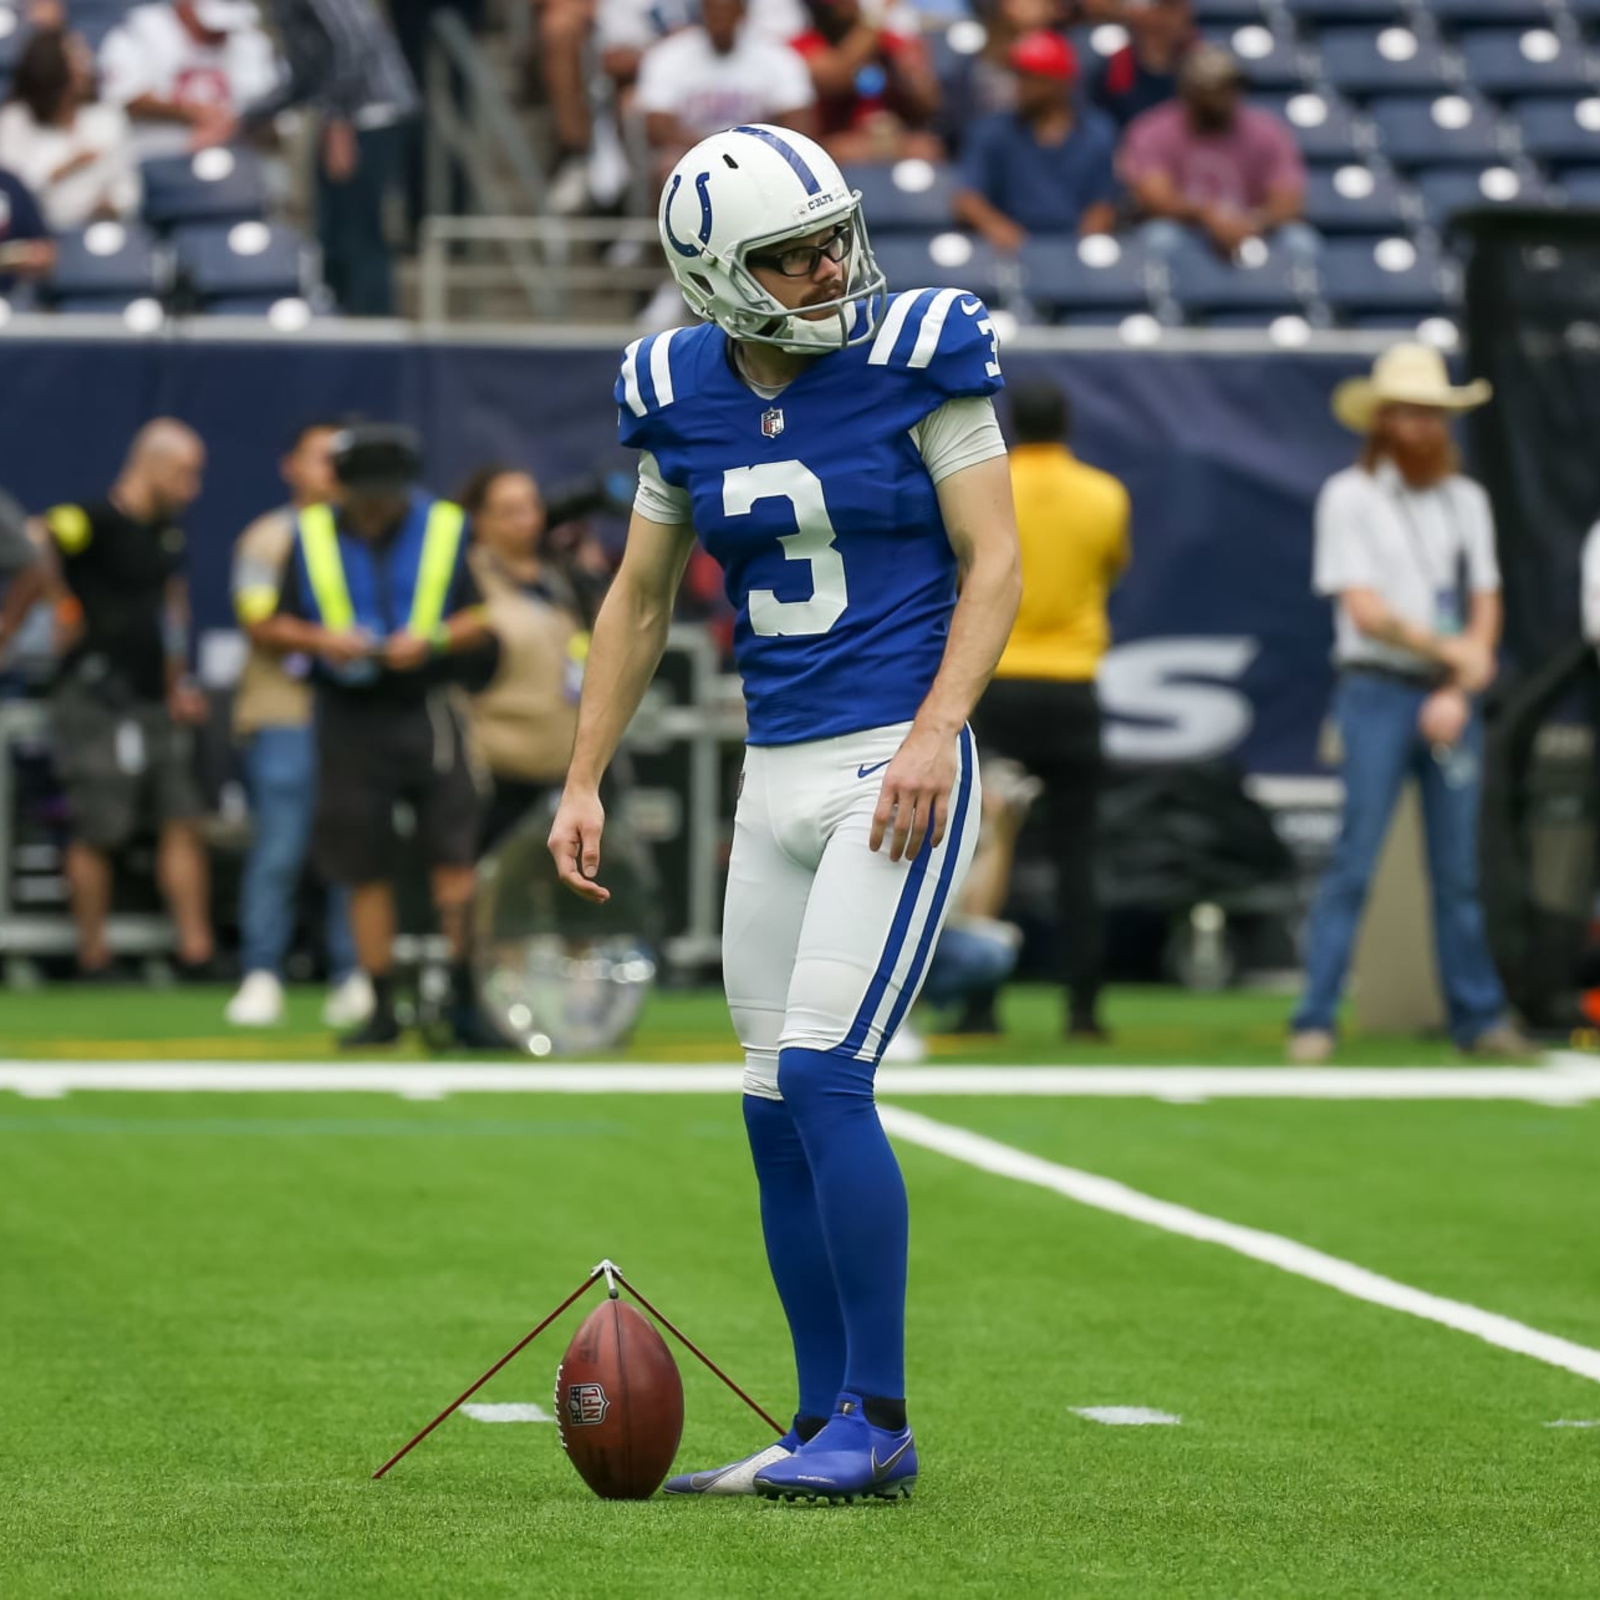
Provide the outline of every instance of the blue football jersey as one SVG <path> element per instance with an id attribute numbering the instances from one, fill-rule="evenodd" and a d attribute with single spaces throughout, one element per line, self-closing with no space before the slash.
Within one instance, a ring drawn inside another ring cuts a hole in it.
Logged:
<path id="1" fill-rule="evenodd" d="M 911 720 L 925 697 L 940 665 L 956 594 L 957 570 L 931 480 L 909 430 L 949 398 L 993 395 L 1002 385 L 993 329 L 981 300 L 956 289 L 910 291 L 889 297 L 875 338 L 817 359 L 772 401 L 760 397 L 738 376 L 727 336 L 711 323 L 660 334 L 629 346 L 616 388 L 622 443 L 654 454 L 663 479 L 691 496 L 693 527 L 724 573 L 727 594 L 736 611 L 735 656 L 745 690 L 751 744 L 781 746 Z"/>

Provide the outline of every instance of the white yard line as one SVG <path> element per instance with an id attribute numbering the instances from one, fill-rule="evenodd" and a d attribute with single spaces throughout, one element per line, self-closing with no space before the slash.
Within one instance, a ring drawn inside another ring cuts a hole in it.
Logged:
<path id="1" fill-rule="evenodd" d="M 1600 1061 L 1568 1054 L 1545 1066 L 1524 1068 L 1410 1068 L 1048 1067 L 888 1066 L 879 1071 L 878 1088 L 887 1097 L 935 1096 L 1136 1098 L 1192 1104 L 1214 1099 L 1395 1101 L 1505 1101 L 1574 1106 L 1600 1100 Z M 0 1089 L 44 1100 L 84 1090 L 152 1093 L 376 1093 L 428 1101 L 458 1094 L 738 1094 L 743 1073 L 735 1064 L 591 1063 L 564 1066 L 470 1061 L 387 1062 L 103 1061 L 0 1061 Z"/>
<path id="2" fill-rule="evenodd" d="M 899 1107 L 882 1107 L 883 1124 L 895 1139 L 931 1150 L 978 1169 L 1055 1192 L 1077 1202 L 1189 1238 L 1213 1244 L 1364 1301 L 1416 1316 L 1600 1383 L 1600 1352 L 1466 1303 L 1447 1299 L 1412 1287 L 1284 1237 L 1229 1222 L 1141 1193 L 1116 1181 L 1058 1164 L 981 1135 Z"/>

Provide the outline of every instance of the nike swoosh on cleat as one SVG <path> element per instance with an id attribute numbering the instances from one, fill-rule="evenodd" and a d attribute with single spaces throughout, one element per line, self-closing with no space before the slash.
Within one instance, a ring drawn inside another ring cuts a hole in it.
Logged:
<path id="1" fill-rule="evenodd" d="M 872 765 L 858 767 L 858 778 L 864 778 L 885 767 L 889 764 L 890 758 Z"/>
<path id="2" fill-rule="evenodd" d="M 913 1443 L 912 1439 L 908 1438 L 888 1459 L 881 1463 L 877 1460 L 875 1445 L 870 1454 L 874 1482 L 882 1481 L 893 1469 Z"/>

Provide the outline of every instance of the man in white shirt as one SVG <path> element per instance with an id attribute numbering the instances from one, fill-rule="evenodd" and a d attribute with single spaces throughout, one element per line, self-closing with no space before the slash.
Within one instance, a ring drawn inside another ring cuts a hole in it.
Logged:
<path id="1" fill-rule="evenodd" d="M 1325 483 L 1316 510 L 1315 588 L 1335 601 L 1338 684 L 1331 713 L 1342 749 L 1345 802 L 1340 839 L 1312 909 L 1305 936 L 1307 986 L 1292 1023 L 1290 1057 L 1305 1065 L 1327 1060 L 1334 1047 L 1336 1015 L 1367 892 L 1404 780 L 1413 775 L 1419 782 L 1426 830 L 1438 961 L 1454 1041 L 1465 1054 L 1521 1056 L 1529 1047 L 1505 1021 L 1506 997 L 1489 953 L 1477 884 L 1477 834 L 1481 787 L 1483 733 L 1475 699 L 1493 680 L 1502 613 L 1491 509 L 1483 488 L 1460 474 L 1447 419 L 1487 402 L 1491 386 L 1480 380 L 1454 388 L 1438 351 L 1419 345 L 1399 345 L 1380 357 L 1370 376 L 1341 383 L 1333 398 L 1336 418 L 1365 437 L 1358 463 Z"/>
<path id="2" fill-rule="evenodd" d="M 689 148 L 703 138 L 731 126 L 754 123 L 774 124 L 810 134 L 815 93 L 805 62 L 795 51 L 746 24 L 745 0 L 704 0 L 701 24 L 664 37 L 645 52 L 640 67 L 636 105 L 645 115 L 648 138 L 662 178 Z"/>
<path id="3" fill-rule="evenodd" d="M 106 38 L 99 57 L 104 97 L 125 109 L 133 130 L 133 149 L 136 160 L 185 153 L 190 147 L 195 130 L 268 95 L 281 76 L 275 51 L 253 5 L 237 0 L 177 0 L 135 6 Z"/>

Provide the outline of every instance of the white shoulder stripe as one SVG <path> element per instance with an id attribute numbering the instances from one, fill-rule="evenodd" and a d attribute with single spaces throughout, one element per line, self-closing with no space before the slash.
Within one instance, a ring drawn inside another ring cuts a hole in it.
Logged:
<path id="1" fill-rule="evenodd" d="M 621 370 L 624 387 L 624 398 L 629 409 L 635 416 L 642 417 L 648 412 L 640 390 L 637 366 L 637 356 L 643 339 L 632 341 L 626 348 Z"/>
<path id="2" fill-rule="evenodd" d="M 939 292 L 933 299 L 923 317 L 917 339 L 908 363 L 910 368 L 926 368 L 932 360 L 949 310 L 962 291 L 955 289 L 947 289 Z"/>
<path id="3" fill-rule="evenodd" d="M 683 329 L 673 328 L 660 333 L 652 342 L 650 358 L 650 375 L 655 392 L 657 409 L 673 404 L 674 396 L 669 355 L 669 347 L 672 341 Z"/>
<path id="4" fill-rule="evenodd" d="M 921 297 L 924 291 L 906 291 L 892 300 L 882 325 L 875 337 L 867 364 L 883 366 L 889 363 L 903 328 L 913 307 Z"/>

